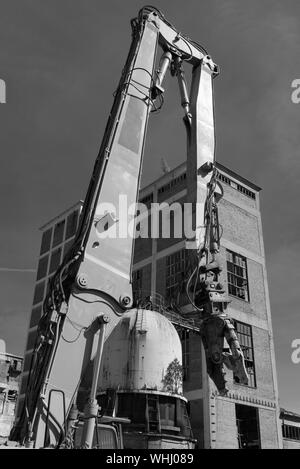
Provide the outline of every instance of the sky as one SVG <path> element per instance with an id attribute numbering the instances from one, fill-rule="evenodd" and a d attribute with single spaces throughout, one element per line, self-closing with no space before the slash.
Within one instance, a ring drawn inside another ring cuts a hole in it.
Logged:
<path id="1" fill-rule="evenodd" d="M 0 0 L 0 79 L 5 80 L 7 88 L 7 103 L 0 105 L 0 149 L 1 153 L 0 194 L 1 229 L 0 234 L 0 338 L 5 338 L 8 352 L 22 355 L 24 350 L 40 241 L 39 227 L 65 209 L 84 197 L 117 85 L 131 42 L 130 19 L 136 16 L 145 1 L 53 0 Z M 261 187 L 261 206 L 281 405 L 300 414 L 300 366 L 291 362 L 291 342 L 300 336 L 299 297 L 300 271 L 298 202 L 300 198 L 300 151 L 300 105 L 291 101 L 292 81 L 300 77 L 300 2 L 296 0 L 190 0 L 186 2 L 156 0 L 155 4 L 178 29 L 206 47 L 222 72 L 215 82 L 215 105 L 217 132 L 217 160 Z M 185 160 L 185 139 L 180 102 L 176 81 L 170 77 L 166 79 L 165 107 L 150 119 L 143 172 L 143 185 L 161 176 L 161 157 L 165 158 L 171 169 Z"/>

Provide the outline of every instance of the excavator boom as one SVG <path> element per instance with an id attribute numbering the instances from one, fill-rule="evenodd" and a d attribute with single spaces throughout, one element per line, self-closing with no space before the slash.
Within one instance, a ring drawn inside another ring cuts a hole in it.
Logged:
<path id="1" fill-rule="evenodd" d="M 131 271 L 135 238 L 127 233 L 120 234 L 117 215 L 120 209 L 120 193 L 127 198 L 127 207 L 137 202 L 146 132 L 150 112 L 156 109 L 163 91 L 163 79 L 168 67 L 178 80 L 188 141 L 188 198 L 197 209 L 193 214 L 195 233 L 189 244 L 197 253 L 206 239 L 205 209 L 207 190 L 214 164 L 215 149 L 213 103 L 213 79 L 219 70 L 203 48 L 180 33 L 154 7 L 144 7 L 132 22 L 132 42 L 125 66 L 119 83 L 85 200 L 77 234 L 73 245 L 55 274 L 43 305 L 43 315 L 40 322 L 32 361 L 23 413 L 14 434 L 38 447 L 53 445 L 59 447 L 66 438 L 73 410 L 87 400 L 85 379 L 88 369 L 96 356 L 95 372 L 99 373 L 101 348 L 125 312 L 132 306 L 133 300 L 131 281 Z M 182 63 L 189 63 L 192 67 L 192 86 L 189 94 Z M 156 55 L 159 47 L 163 50 L 158 69 L 156 69 Z M 135 212 L 128 215 L 128 225 L 134 226 Z M 91 385 L 95 396 L 96 378 Z M 87 432 L 83 432 L 88 440 Z"/>

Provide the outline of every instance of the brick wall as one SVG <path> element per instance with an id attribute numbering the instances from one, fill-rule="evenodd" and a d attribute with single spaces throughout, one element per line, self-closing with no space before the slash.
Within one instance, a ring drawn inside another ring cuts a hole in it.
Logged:
<path id="1" fill-rule="evenodd" d="M 241 203 L 247 207 L 252 208 L 257 208 L 257 201 L 243 194 L 227 184 L 222 182 L 221 181 L 224 192 L 224 199 L 225 199 L 234 204 L 236 204 Z"/>
<path id="2" fill-rule="evenodd" d="M 261 255 L 261 250 L 259 234 L 258 221 L 257 217 L 233 204 L 223 199 L 219 202 L 219 219 L 223 229 L 223 235 L 225 239 L 242 247 L 258 255 Z"/>
<path id="3" fill-rule="evenodd" d="M 283 449 L 300 449 L 300 443 L 299 441 L 295 441 L 283 438 Z"/>
<path id="4" fill-rule="evenodd" d="M 259 412 L 260 431 L 261 443 L 261 449 L 274 449 L 278 448 L 278 439 L 277 432 L 275 431 L 277 419 L 276 411 L 272 410 L 262 409 L 260 407 Z"/>
<path id="5" fill-rule="evenodd" d="M 221 399 L 216 399 L 216 412 L 217 416 L 216 431 L 216 449 L 238 449 L 238 442 L 235 407 L 235 404 Z"/>

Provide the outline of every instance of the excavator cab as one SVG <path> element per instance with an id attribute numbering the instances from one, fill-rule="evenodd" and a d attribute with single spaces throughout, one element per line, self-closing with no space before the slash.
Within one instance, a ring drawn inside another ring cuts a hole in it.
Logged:
<path id="1" fill-rule="evenodd" d="M 105 416 L 97 418 L 97 423 L 95 423 L 94 433 L 91 448 L 94 449 L 124 449 L 123 440 L 123 432 L 122 425 L 131 423 L 129 419 Z M 75 427 L 73 437 L 73 441 L 74 449 L 82 448 L 81 443 L 82 439 L 82 435 L 84 428 L 84 417 L 85 416 L 81 415 Z"/>

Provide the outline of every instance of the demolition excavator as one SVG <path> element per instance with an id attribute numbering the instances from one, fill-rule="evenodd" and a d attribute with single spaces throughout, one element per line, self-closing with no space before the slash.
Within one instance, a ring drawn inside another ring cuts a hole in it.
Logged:
<path id="1" fill-rule="evenodd" d="M 181 33 L 155 7 L 141 8 L 137 18 L 132 20 L 132 44 L 121 76 L 86 196 L 75 240 L 52 279 L 43 307 L 43 313 L 39 324 L 22 414 L 14 431 L 14 438 L 24 441 L 30 447 L 73 447 L 72 432 L 78 419 L 79 397 L 88 367 L 93 366 L 84 413 L 84 421 L 81 436 L 81 447 L 93 447 L 95 423 L 99 417 L 99 405 L 96 394 L 101 382 L 101 361 L 104 347 L 124 317 L 129 318 L 134 309 L 131 277 L 134 242 L 133 236 L 117 237 L 104 236 L 119 223 L 113 211 L 103 209 L 106 203 L 119 209 L 119 194 L 126 194 L 128 205 L 137 203 L 146 131 L 149 115 L 162 107 L 164 90 L 163 80 L 168 69 L 178 81 L 187 137 L 187 201 L 192 203 L 194 235 L 186 241 L 193 260 L 193 267 L 186 280 L 186 290 L 189 300 L 201 321 L 200 333 L 206 355 L 207 371 L 221 395 L 227 392 L 224 374 L 224 364 L 233 371 L 242 383 L 247 383 L 243 355 L 231 320 L 225 311 L 229 301 L 224 288 L 219 280 L 221 265 L 219 257 L 220 235 L 217 204 L 222 194 L 215 162 L 215 141 L 213 95 L 213 81 L 219 72 L 218 67 L 202 46 Z M 191 81 L 190 92 L 184 69 L 184 64 L 191 66 Z M 119 420 L 112 415 L 109 419 L 117 425 L 127 418 Z M 224 337 L 231 351 L 223 352 Z M 156 61 L 157 49 L 163 51 L 160 60 Z M 146 331 L 140 330 L 141 338 Z"/>

